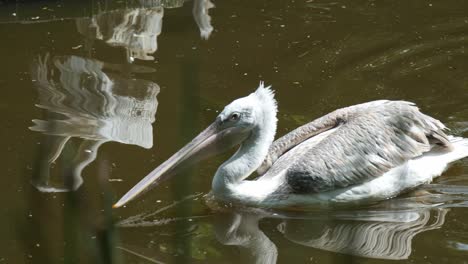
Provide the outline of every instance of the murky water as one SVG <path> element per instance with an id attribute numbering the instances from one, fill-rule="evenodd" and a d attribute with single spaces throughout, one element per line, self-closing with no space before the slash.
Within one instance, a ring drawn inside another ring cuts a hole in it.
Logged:
<path id="1" fill-rule="evenodd" d="M 0 86 L 3 92 L 0 103 L 3 125 L 1 136 L 3 174 L 1 178 L 0 263 L 350 263 L 396 263 L 468 263 L 468 160 L 457 162 L 441 177 L 413 193 L 366 207 L 346 210 L 292 213 L 212 208 L 202 198 L 210 189 L 212 176 L 218 166 L 230 153 L 203 162 L 182 172 L 125 208 L 112 211 L 111 204 L 152 169 L 166 159 L 212 121 L 225 104 L 254 90 L 260 79 L 274 86 L 279 104 L 279 135 L 337 108 L 375 99 L 400 99 L 416 102 L 423 111 L 441 120 L 457 135 L 468 137 L 468 32 L 468 2 L 457 1 L 217 1 L 214 8 L 208 0 L 157 0 L 105 2 L 95 1 L 41 1 L 32 3 L 0 4 L 1 65 Z"/>

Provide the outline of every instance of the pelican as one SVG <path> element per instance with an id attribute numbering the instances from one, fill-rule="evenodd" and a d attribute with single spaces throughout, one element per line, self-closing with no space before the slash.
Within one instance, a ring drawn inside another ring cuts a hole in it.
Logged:
<path id="1" fill-rule="evenodd" d="M 270 86 L 266 88 L 262 81 L 257 90 L 249 95 L 233 101 L 217 116 L 216 120 L 189 143 L 145 177 L 129 191 L 113 207 L 120 207 L 158 183 L 163 176 L 183 162 L 205 150 L 229 141 L 224 147 L 240 145 L 236 153 L 218 168 L 213 178 L 211 195 L 217 200 L 254 207 L 271 208 L 304 208 L 316 205 L 336 205 L 384 200 L 428 182 L 441 174 L 447 167 L 449 163 L 468 156 L 468 139 L 445 134 L 446 127 L 439 121 L 420 112 L 414 103 L 403 101 L 380 100 L 360 104 L 336 110 L 296 129 L 274 141 L 277 124 L 277 104 Z M 254 180 L 246 180 L 255 170 L 260 175 Z"/>

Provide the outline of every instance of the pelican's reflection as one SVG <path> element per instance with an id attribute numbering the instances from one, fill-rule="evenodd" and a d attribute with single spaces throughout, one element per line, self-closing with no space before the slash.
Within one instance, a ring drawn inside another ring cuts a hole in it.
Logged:
<path id="1" fill-rule="evenodd" d="M 424 205 L 419 203 L 417 207 L 392 209 L 366 210 L 333 211 L 317 212 L 307 214 L 273 213 L 256 209 L 229 209 L 218 207 L 213 215 L 200 218 L 198 225 L 202 226 L 206 225 L 205 221 L 209 219 L 216 238 L 223 245 L 235 246 L 240 250 L 241 263 L 276 263 L 277 257 L 282 254 L 281 245 L 275 245 L 264 232 L 259 227 L 259 222 L 271 217 L 275 221 L 280 221 L 276 228 L 288 241 L 311 248 L 369 258 L 386 259 L 406 259 L 411 255 L 413 238 L 419 233 L 442 227 L 448 209 L 443 206 L 437 207 Z M 197 217 L 163 219 L 156 217 L 169 208 L 178 205 L 175 203 L 170 206 L 160 209 L 153 213 L 147 214 L 140 214 L 121 221 L 118 226 L 126 228 L 147 228 L 151 226 L 165 227 L 174 221 L 183 221 L 196 219 Z"/>
<path id="2" fill-rule="evenodd" d="M 77 29 L 79 33 L 85 36 L 89 39 L 96 39 L 105 41 L 108 45 L 125 47 L 127 51 L 127 58 L 130 63 L 136 58 L 142 60 L 152 60 L 155 58 L 149 55 L 157 51 L 157 38 L 161 33 L 164 8 L 175 8 L 180 7 L 184 4 L 185 0 L 167 0 L 163 1 L 147 0 L 141 0 L 128 7 L 130 8 L 108 11 L 103 11 L 89 18 L 80 18 L 76 20 Z M 208 10 L 215 6 L 208 0 L 194 0 L 192 12 L 195 21 L 199 28 L 201 37 L 207 39 L 213 30 Z"/>
<path id="3" fill-rule="evenodd" d="M 422 232 L 438 228 L 442 226 L 445 220 L 447 209 L 439 209 L 431 210 L 430 209 L 418 211 L 388 212 L 378 213 L 375 215 L 369 214 L 358 219 L 351 219 L 331 217 L 325 217 L 316 221 L 304 220 L 287 220 L 278 226 L 278 230 L 289 240 L 295 243 L 314 248 L 329 251 L 371 258 L 400 260 L 398 259 L 406 259 L 410 256 L 412 248 L 412 241 L 415 235 Z"/>
<path id="4" fill-rule="evenodd" d="M 278 226 L 278 230 L 291 242 L 312 248 L 370 258 L 387 259 L 406 259 L 410 256 L 412 248 L 412 239 L 419 233 L 441 227 L 445 220 L 447 209 L 438 209 L 432 210 L 427 210 L 392 212 L 369 213 L 358 218 L 353 219 L 356 212 L 350 213 L 349 218 L 347 216 L 333 213 L 308 219 L 285 219 Z M 217 237 L 222 244 L 240 246 L 251 259 L 251 263 L 275 263 L 278 252 L 276 247 L 258 227 L 259 217 L 251 214 L 232 214 L 230 224 L 217 222 L 216 231 Z"/>
<path id="5" fill-rule="evenodd" d="M 214 228 L 216 237 L 219 242 L 224 245 L 229 245 L 236 246 L 240 249 L 242 261 L 239 263 L 254 263 L 261 264 L 276 263 L 278 252 L 276 245 L 261 231 L 258 225 L 263 216 L 257 214 L 245 213 L 234 213 L 225 213 L 215 216 Z"/>
<path id="6" fill-rule="evenodd" d="M 32 64 L 31 75 L 39 94 L 39 103 L 35 106 L 47 110 L 47 120 L 33 120 L 34 125 L 30 129 L 44 134 L 45 138 L 42 143 L 43 150 L 48 157 L 40 164 L 40 172 L 33 180 L 35 185 L 40 191 L 53 192 L 75 190 L 83 183 L 81 172 L 88 165 L 95 160 L 99 148 L 104 142 L 113 141 L 140 146 L 146 148 L 151 148 L 153 144 L 152 126 L 157 108 L 157 101 L 156 97 L 159 92 L 158 84 L 148 81 L 127 77 L 118 71 L 141 71 L 141 66 L 108 64 L 100 61 L 74 56 L 67 56 L 51 58 L 47 55 L 38 59 Z M 69 170 L 69 174 L 64 179 L 60 179 L 57 186 L 50 177 L 50 169 L 62 154 L 65 147 L 74 138 L 82 139 L 80 144 L 73 153 L 67 152 L 65 165 Z"/>

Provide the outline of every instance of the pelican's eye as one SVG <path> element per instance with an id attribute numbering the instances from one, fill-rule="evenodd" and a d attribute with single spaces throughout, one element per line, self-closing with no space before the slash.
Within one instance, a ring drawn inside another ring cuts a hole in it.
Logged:
<path id="1" fill-rule="evenodd" d="M 232 114 L 231 114 L 229 118 L 231 121 L 238 121 L 240 117 L 240 114 L 236 112 Z"/>

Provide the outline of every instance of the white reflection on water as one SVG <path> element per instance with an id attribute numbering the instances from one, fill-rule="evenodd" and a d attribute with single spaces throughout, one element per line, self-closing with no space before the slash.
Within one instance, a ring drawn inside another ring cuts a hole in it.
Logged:
<path id="1" fill-rule="evenodd" d="M 397 212 L 399 211 L 381 213 L 376 217 L 369 215 L 369 219 L 364 218 L 357 220 L 329 219 L 325 218 L 321 220 L 312 222 L 300 221 L 285 221 L 278 227 L 281 233 L 283 233 L 287 239 L 295 243 L 314 248 L 335 252 L 343 253 L 370 258 L 389 259 L 406 259 L 410 256 L 412 248 L 412 240 L 419 233 L 434 229 L 439 228 L 444 224 L 447 209 L 430 210 L 429 208 L 424 210 L 407 211 Z"/>
<path id="2" fill-rule="evenodd" d="M 152 125 L 154 121 L 158 103 L 156 97 L 159 92 L 159 86 L 153 82 L 126 77 L 117 71 L 125 69 L 132 71 L 132 66 L 126 67 L 104 63 L 100 61 L 74 56 L 68 56 L 51 58 L 47 55 L 37 59 L 31 69 L 31 75 L 39 95 L 39 103 L 35 106 L 47 110 L 47 119 L 43 120 L 37 119 L 32 120 L 34 124 L 30 129 L 47 135 L 42 144 L 47 148 L 45 152 L 48 157 L 42 166 L 40 177 L 34 179 L 34 184 L 40 191 L 51 192 L 66 191 L 70 189 L 76 190 L 83 182 L 81 175 L 82 170 L 96 159 L 99 147 L 105 142 L 112 141 L 140 146 L 146 148 L 151 148 L 153 144 L 153 136 Z M 72 138 L 79 138 L 83 139 L 73 157 L 69 157 L 65 165 L 71 168 L 72 178 L 63 179 L 64 184 L 57 188 L 49 182 L 50 168 L 63 153 L 64 148 Z"/>
<path id="3" fill-rule="evenodd" d="M 412 241 L 418 234 L 440 228 L 444 225 L 447 213 L 454 207 L 468 207 L 468 191 L 464 186 L 430 184 L 424 186 L 418 191 L 403 197 L 393 199 L 363 208 L 340 210 L 325 209 L 307 213 L 285 212 L 277 211 L 273 212 L 250 208 L 228 208 L 218 205 L 212 206 L 213 214 L 197 216 L 168 218 L 161 217 L 162 214 L 183 202 L 193 202 L 198 199 L 199 195 L 195 197 L 190 196 L 184 199 L 150 213 L 144 213 L 129 217 L 119 222 L 120 228 L 145 228 L 146 234 L 150 227 L 161 229 L 155 233 L 163 232 L 172 224 L 177 221 L 193 221 L 194 225 L 202 226 L 209 222 L 218 242 L 224 245 L 236 246 L 239 250 L 242 263 L 275 263 L 278 257 L 282 252 L 280 246 L 275 244 L 268 236 L 268 232 L 259 229 L 259 222 L 268 218 L 273 218 L 280 221 L 276 229 L 290 242 L 311 248 L 369 258 L 401 260 L 410 258 L 413 249 Z M 451 241 L 450 246 L 458 249 L 459 241 Z M 135 245 L 132 248 L 139 248 L 141 252 L 144 247 Z M 144 251 L 143 255 L 155 255 L 150 252 Z M 123 244 L 135 243 L 123 240 Z M 191 230 L 190 234 L 197 233 Z"/>
<path id="4" fill-rule="evenodd" d="M 155 58 L 147 54 L 154 53 L 157 49 L 157 37 L 160 35 L 162 27 L 163 9 L 162 7 L 147 9 L 140 9 L 118 10 L 101 13 L 90 18 L 81 18 L 76 20 L 77 29 L 79 33 L 89 38 L 103 40 L 110 45 L 115 46 L 122 46 L 127 48 L 129 61 L 132 61 L 134 57 L 143 60 L 152 60 Z"/>
<path id="5" fill-rule="evenodd" d="M 80 18 L 76 20 L 77 29 L 79 33 L 90 39 L 97 39 L 102 40 L 112 46 L 120 46 L 127 49 L 127 58 L 130 63 L 135 59 L 146 60 L 152 60 L 155 58 L 150 55 L 158 50 L 157 39 L 162 30 L 162 21 L 164 14 L 164 8 L 174 8 L 181 7 L 185 1 L 145 1 L 141 0 L 136 8 L 121 9 L 108 11 L 103 11 L 89 18 Z M 209 13 L 209 9 L 215 6 L 208 0 L 194 0 L 192 12 L 195 21 L 199 28 L 202 39 L 208 39 L 213 30 Z"/>

